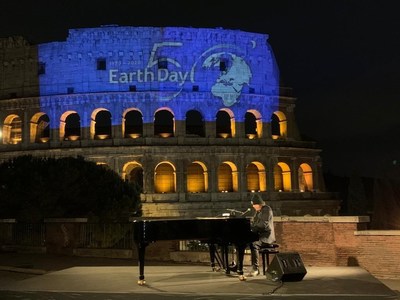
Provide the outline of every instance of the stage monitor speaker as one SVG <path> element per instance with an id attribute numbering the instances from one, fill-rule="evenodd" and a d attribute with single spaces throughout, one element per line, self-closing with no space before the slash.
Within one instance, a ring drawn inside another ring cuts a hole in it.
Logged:
<path id="1" fill-rule="evenodd" d="M 300 256 L 297 252 L 289 252 L 287 253 L 277 253 L 274 257 L 267 269 L 267 277 L 273 281 L 300 281 L 303 279 L 307 272 Z"/>

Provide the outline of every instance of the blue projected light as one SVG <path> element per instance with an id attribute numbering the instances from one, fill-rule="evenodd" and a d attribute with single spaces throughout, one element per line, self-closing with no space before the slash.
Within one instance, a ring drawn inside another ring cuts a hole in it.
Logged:
<path id="1" fill-rule="evenodd" d="M 169 108 L 174 112 L 175 120 L 184 120 L 186 110 L 195 109 L 202 113 L 206 121 L 213 121 L 218 110 L 228 108 L 234 112 L 238 121 L 243 121 L 245 113 L 249 108 L 257 110 L 265 118 L 269 118 L 278 105 L 279 71 L 271 48 L 267 41 L 269 35 L 254 33 L 249 33 L 236 30 L 163 27 L 127 27 L 109 26 L 97 28 L 71 29 L 67 41 L 43 44 L 39 45 L 39 61 L 46 65 L 46 73 L 40 76 L 40 92 L 43 110 L 50 115 L 49 98 L 73 92 L 70 97 L 80 97 L 84 103 L 100 101 L 105 109 L 113 111 L 107 98 L 114 97 L 129 103 L 128 107 L 136 107 L 141 111 L 145 122 L 152 122 L 154 113 L 159 108 Z M 81 113 L 80 107 L 70 103 L 64 103 L 63 108 Z M 121 120 L 113 119 L 113 125 L 121 124 Z M 88 126 L 87 121 L 82 119 L 82 126 Z"/>

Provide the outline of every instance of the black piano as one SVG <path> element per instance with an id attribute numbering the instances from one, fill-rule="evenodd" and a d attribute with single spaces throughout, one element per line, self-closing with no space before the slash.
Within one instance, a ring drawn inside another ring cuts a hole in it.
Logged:
<path id="1" fill-rule="evenodd" d="M 240 280 L 245 280 L 243 273 L 243 262 L 245 249 L 250 242 L 256 240 L 257 236 L 250 230 L 250 219 L 243 217 L 207 217 L 203 218 L 177 219 L 142 219 L 134 220 L 134 240 L 138 249 L 139 269 L 139 277 L 138 284 L 141 285 L 145 284 L 144 267 L 146 246 L 159 240 L 198 240 L 208 244 L 210 247 L 210 261 L 213 268 L 216 257 L 215 244 L 225 249 L 222 259 L 227 273 L 229 273 L 227 253 L 227 246 L 232 245 L 236 248 L 237 260 L 236 270 Z"/>

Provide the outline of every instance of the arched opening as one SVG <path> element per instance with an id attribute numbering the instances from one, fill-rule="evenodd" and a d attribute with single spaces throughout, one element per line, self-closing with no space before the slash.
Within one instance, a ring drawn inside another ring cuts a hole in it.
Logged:
<path id="1" fill-rule="evenodd" d="M 235 165 L 233 163 L 229 162 L 223 162 L 223 163 L 219 165 L 217 172 L 218 182 L 218 191 L 221 192 L 237 192 L 238 190 L 238 178 L 237 169 Z"/>
<path id="2" fill-rule="evenodd" d="M 312 191 L 314 187 L 313 186 L 313 175 L 311 166 L 306 163 L 302 163 L 299 168 L 298 170 L 298 174 L 299 186 L 300 192 L 303 192 Z"/>
<path id="3" fill-rule="evenodd" d="M 2 132 L 3 140 L 3 144 L 20 144 L 22 141 L 22 121 L 21 119 L 18 115 L 14 114 L 13 115 L 9 115 L 5 120 L 3 127 L 3 134 Z"/>
<path id="4" fill-rule="evenodd" d="M 250 139 L 259 138 L 261 138 L 263 134 L 263 125 L 261 115 L 258 111 L 254 110 L 250 110 L 246 112 L 245 117 L 245 136 Z"/>
<path id="5" fill-rule="evenodd" d="M 216 116 L 216 137 L 224 138 L 228 138 L 236 136 L 235 135 L 235 120 L 234 120 L 232 112 L 224 111 L 226 110 L 219 110 Z"/>
<path id="6" fill-rule="evenodd" d="M 207 172 L 206 168 L 204 164 L 200 162 L 193 162 L 188 166 L 187 171 L 187 191 L 191 193 L 195 193 L 206 192 L 208 189 L 208 179 Z"/>
<path id="7" fill-rule="evenodd" d="M 143 192 L 144 181 L 143 180 L 143 169 L 141 165 L 139 163 L 135 162 L 129 162 L 123 166 L 122 173 L 122 178 L 132 184 L 138 187 L 139 192 Z"/>
<path id="8" fill-rule="evenodd" d="M 60 129 L 60 137 L 65 140 L 76 141 L 74 140 L 79 140 L 81 136 L 81 130 L 80 117 L 78 113 L 74 112 L 67 112 L 62 116 L 61 120 Z"/>
<path id="9" fill-rule="evenodd" d="M 266 191 L 266 174 L 264 166 L 261 163 L 257 162 L 252 162 L 246 167 L 247 187 L 247 191 L 256 192 L 261 192 Z"/>
<path id="10" fill-rule="evenodd" d="M 109 111 L 105 110 L 100 110 L 95 114 L 94 125 L 94 135 L 95 139 L 101 139 L 99 140 L 108 139 L 112 137 L 112 127 L 111 114 Z"/>
<path id="11" fill-rule="evenodd" d="M 275 139 L 282 138 L 286 138 L 287 136 L 287 122 L 285 114 L 283 112 L 277 111 L 271 116 L 271 130 L 272 138 Z"/>
<path id="12" fill-rule="evenodd" d="M 176 189 L 176 176 L 174 167 L 170 163 L 164 162 L 165 163 L 160 163 L 155 169 L 154 180 L 154 184 L 155 192 L 158 193 L 175 193 Z"/>
<path id="13" fill-rule="evenodd" d="M 289 166 L 285 163 L 281 162 L 274 166 L 274 187 L 275 191 L 279 191 L 280 192 L 284 191 L 286 192 L 291 191 L 291 172 Z"/>
<path id="14" fill-rule="evenodd" d="M 257 137 L 257 127 L 256 118 L 253 113 L 250 112 L 246 112 L 245 117 L 245 136 L 250 139 L 253 139 Z"/>
<path id="15" fill-rule="evenodd" d="M 154 118 L 154 134 L 155 136 L 166 137 L 173 137 L 174 135 L 175 128 L 174 123 L 174 118 L 173 113 L 165 109 L 163 109 L 156 112 Z"/>
<path id="16" fill-rule="evenodd" d="M 43 113 L 36 113 L 32 118 L 30 124 L 30 142 L 33 143 L 45 143 L 49 141 L 50 137 L 50 121 L 48 115 L 47 115 Z"/>
<path id="17" fill-rule="evenodd" d="M 124 137 L 127 138 L 137 138 L 142 136 L 143 134 L 143 117 L 140 111 L 136 110 L 129 110 L 125 115 L 123 125 L 123 129 Z"/>
<path id="18" fill-rule="evenodd" d="M 195 136 L 204 137 L 205 135 L 205 126 L 203 118 L 200 112 L 199 112 L 195 110 L 189 110 L 186 114 L 186 136 L 191 136 L 191 135 Z"/>

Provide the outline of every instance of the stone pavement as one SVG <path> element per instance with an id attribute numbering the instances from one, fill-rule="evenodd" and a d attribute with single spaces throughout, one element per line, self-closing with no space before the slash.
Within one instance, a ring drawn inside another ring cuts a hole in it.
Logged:
<path id="1" fill-rule="evenodd" d="M 235 272 L 228 276 L 223 272 L 213 272 L 210 267 L 206 265 L 146 262 L 145 271 L 146 285 L 142 286 L 138 285 L 138 271 L 137 262 L 133 260 L 51 255 L 45 254 L 0 253 L 0 291 L 36 292 L 34 291 L 51 292 L 95 293 L 153 295 L 158 297 L 167 296 L 176 297 L 218 299 L 250 299 L 263 298 L 318 299 L 324 298 L 335 299 L 400 299 L 400 280 L 379 280 L 360 267 L 306 267 L 307 273 L 301 281 L 293 282 L 273 282 L 262 275 L 255 277 L 248 277 L 246 281 L 239 281 Z M 18 272 L 26 275 L 22 277 L 14 275 Z"/>

